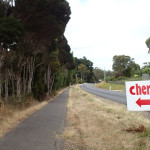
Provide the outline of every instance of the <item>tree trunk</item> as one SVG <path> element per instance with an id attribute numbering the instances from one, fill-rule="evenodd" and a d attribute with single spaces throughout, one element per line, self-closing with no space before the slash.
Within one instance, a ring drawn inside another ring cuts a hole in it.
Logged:
<path id="1" fill-rule="evenodd" d="M 44 77 L 44 82 L 47 87 L 47 77 L 45 72 Z"/>
<path id="2" fill-rule="evenodd" d="M 31 93 L 32 91 L 32 82 L 35 68 L 35 64 L 36 54 L 31 58 L 29 65 L 29 73 L 28 86 L 28 93 Z"/>
<path id="3" fill-rule="evenodd" d="M 5 102 L 8 103 L 8 80 L 9 76 L 8 73 L 8 69 L 6 67 L 5 76 Z"/>
<path id="4" fill-rule="evenodd" d="M 2 50 L 3 52 L 1 45 L 0 47 L 0 101 L 1 103 L 2 93 L 2 73 L 3 59 L 3 55 L 2 57 L 3 53 Z"/>
<path id="5" fill-rule="evenodd" d="M 23 90 L 24 96 L 26 94 L 26 90 L 27 80 L 27 76 L 26 65 L 24 65 L 23 80 Z"/>
<path id="6" fill-rule="evenodd" d="M 50 80 L 52 81 L 51 84 L 50 90 L 49 94 L 51 95 L 52 90 L 55 78 L 54 76 L 53 79 Z"/>
<path id="7" fill-rule="evenodd" d="M 17 68 L 18 70 L 16 75 L 17 85 L 16 84 L 17 90 L 17 95 L 16 93 L 18 101 L 20 102 L 21 100 L 21 77 L 22 65 L 23 57 L 23 53 L 20 52 L 19 54 L 19 58 Z"/>
<path id="8" fill-rule="evenodd" d="M 17 83 L 17 95 L 18 101 L 21 101 L 21 73 L 19 71 L 16 77 Z"/>
<path id="9" fill-rule="evenodd" d="M 1 72 L 1 68 L 0 71 L 0 101 L 1 103 L 2 93 L 2 79 Z"/>
<path id="10" fill-rule="evenodd" d="M 34 67 L 32 63 L 30 65 L 29 63 L 29 69 L 28 67 L 29 71 L 28 85 L 28 91 L 27 91 L 29 95 L 31 93 L 32 89 L 32 83 L 33 75 Z"/>
<path id="11" fill-rule="evenodd" d="M 47 70 L 47 99 L 49 99 L 49 98 L 50 92 L 49 94 L 50 90 L 50 77 L 51 73 L 50 69 L 50 65 L 48 65 Z"/>
<path id="12" fill-rule="evenodd" d="M 33 75 L 31 74 L 29 75 L 28 86 L 28 93 L 29 95 L 32 91 L 32 81 Z"/>
<path id="13" fill-rule="evenodd" d="M 12 90 L 12 95 L 14 98 L 15 94 L 15 86 L 14 77 L 14 73 L 11 77 Z"/>

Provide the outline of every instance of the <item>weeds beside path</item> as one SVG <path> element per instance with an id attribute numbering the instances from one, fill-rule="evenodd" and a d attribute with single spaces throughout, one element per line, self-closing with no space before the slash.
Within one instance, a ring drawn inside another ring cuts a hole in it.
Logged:
<path id="1" fill-rule="evenodd" d="M 64 140 L 64 150 L 104 150 L 102 149 L 109 150 L 138 150 L 143 149 L 141 150 L 146 150 L 150 149 L 150 120 L 144 118 L 143 114 L 139 112 L 131 112 L 127 111 L 126 106 L 122 104 L 119 104 L 115 102 L 101 98 L 97 98 L 97 97 L 82 90 L 81 90 L 79 86 L 75 86 L 70 90 L 70 94 L 68 102 L 67 121 L 65 130 L 63 134 Z"/>
<path id="2" fill-rule="evenodd" d="M 64 91 L 64 89 L 63 89 L 59 91 L 58 91 L 56 95 L 54 96 L 48 101 L 39 102 L 32 100 L 31 101 L 29 100 L 31 103 L 29 107 L 21 109 L 15 106 L 11 105 L 7 105 L 0 108 L 0 138 L 1 138 L 7 133 L 14 128 L 22 121 L 24 120 L 32 114 L 39 110 L 43 107 L 48 104 L 48 102 L 53 100 L 53 99 Z"/>

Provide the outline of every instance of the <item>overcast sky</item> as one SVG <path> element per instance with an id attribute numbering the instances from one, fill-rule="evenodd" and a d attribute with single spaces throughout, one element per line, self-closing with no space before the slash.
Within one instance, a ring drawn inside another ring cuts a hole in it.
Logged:
<path id="1" fill-rule="evenodd" d="M 67 0 L 70 5 L 72 13 L 71 15 L 71 19 L 68 24 L 66 30 L 65 35 L 73 52 L 75 57 L 81 58 L 85 56 L 94 63 L 94 67 L 98 67 L 102 69 L 112 70 L 112 64 L 113 64 L 112 60 L 114 55 L 128 55 L 133 58 L 134 58 L 136 63 L 137 63 L 142 67 L 143 62 L 150 62 L 150 54 L 148 54 L 148 49 L 146 46 L 145 41 L 150 35 L 150 0 Z"/>

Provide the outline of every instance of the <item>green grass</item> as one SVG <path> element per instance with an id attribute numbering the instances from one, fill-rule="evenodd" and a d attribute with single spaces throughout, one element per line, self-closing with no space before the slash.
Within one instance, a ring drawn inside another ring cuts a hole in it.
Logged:
<path id="1" fill-rule="evenodd" d="M 126 80 L 127 81 L 141 81 L 142 79 L 142 77 L 133 77 Z"/>
<path id="2" fill-rule="evenodd" d="M 145 132 L 141 133 L 141 137 L 149 137 L 150 135 L 150 127 L 148 128 L 147 129 Z"/>
<path id="3" fill-rule="evenodd" d="M 133 77 L 131 78 L 127 78 L 122 80 L 110 81 L 113 83 L 102 82 L 95 85 L 96 87 L 105 89 L 110 90 L 110 86 L 111 88 L 111 90 L 125 90 L 125 82 L 128 81 L 141 81 L 142 79 L 142 77 Z"/>
<path id="4" fill-rule="evenodd" d="M 125 90 L 125 85 L 121 84 L 117 84 L 111 83 L 102 82 L 100 83 L 95 85 L 96 87 L 110 90 L 110 86 L 111 88 L 111 90 Z"/>
<path id="5" fill-rule="evenodd" d="M 141 81 L 142 79 L 142 77 L 131 77 L 133 78 L 128 78 L 122 81 Z"/>
<path id="6" fill-rule="evenodd" d="M 95 85 L 96 87 L 105 89 L 110 90 L 110 86 L 111 88 L 111 90 L 125 90 L 125 82 L 128 81 L 142 81 L 142 77 L 134 77 L 130 78 L 128 78 L 121 80 L 111 81 L 109 81 L 113 83 L 102 82 Z"/>

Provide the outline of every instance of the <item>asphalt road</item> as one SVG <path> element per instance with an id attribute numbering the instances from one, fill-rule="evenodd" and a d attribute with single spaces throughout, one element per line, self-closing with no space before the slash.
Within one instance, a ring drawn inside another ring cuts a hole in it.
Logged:
<path id="1" fill-rule="evenodd" d="M 13 130 L 0 140 L 0 150 L 62 150 L 63 146 L 63 140 L 56 135 L 61 135 L 64 129 L 65 124 L 66 110 L 66 105 L 68 97 L 68 93 L 69 89 L 67 89 L 60 95 L 47 105 L 24 121 Z"/>
<path id="2" fill-rule="evenodd" d="M 126 95 L 125 93 L 120 92 L 116 91 L 112 91 L 98 88 L 95 87 L 94 84 L 90 84 L 86 83 L 84 85 L 83 83 L 80 87 L 84 90 L 90 93 L 94 94 L 103 98 L 104 98 L 118 102 L 123 104 L 127 104 Z"/>

